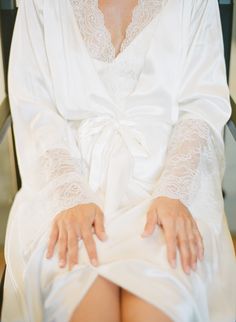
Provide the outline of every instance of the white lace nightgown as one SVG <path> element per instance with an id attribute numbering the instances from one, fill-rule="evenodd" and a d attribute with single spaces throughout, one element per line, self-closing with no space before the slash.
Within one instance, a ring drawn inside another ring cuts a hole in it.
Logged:
<path id="1" fill-rule="evenodd" d="M 225 166 L 224 155 L 223 129 L 231 114 L 228 88 L 226 80 L 219 12 L 217 0 L 139 0 L 117 57 L 97 0 L 21 0 L 12 41 L 9 69 L 9 95 L 15 133 L 18 159 L 22 180 L 22 187 L 16 196 L 11 211 L 7 230 L 5 251 L 7 265 L 2 322 L 67 322 L 78 304 L 99 274 L 161 309 L 175 322 L 235 322 L 236 314 L 235 255 L 225 215 L 221 186 Z M 178 251 L 176 269 L 170 267 L 167 256 L 164 233 L 158 225 L 153 234 L 144 240 L 141 236 L 146 220 L 146 214 L 153 198 L 161 195 L 180 199 L 189 209 L 197 223 L 204 240 L 205 259 L 197 264 L 197 270 L 188 275 L 183 271 Z M 79 241 L 79 263 L 71 272 L 58 266 L 57 245 L 55 254 L 51 260 L 45 258 L 52 218 L 60 211 L 84 202 L 96 202 L 104 212 L 108 241 L 102 243 L 94 234 L 100 266 L 91 266 L 83 241 Z"/>

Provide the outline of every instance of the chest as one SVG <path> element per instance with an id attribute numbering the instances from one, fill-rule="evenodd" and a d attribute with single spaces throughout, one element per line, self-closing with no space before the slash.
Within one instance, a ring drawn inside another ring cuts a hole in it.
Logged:
<path id="1" fill-rule="evenodd" d="M 128 27 L 132 20 L 134 11 L 136 10 L 139 5 L 139 0 L 128 0 L 130 1 L 124 0 L 117 1 L 111 0 L 97 0 L 95 4 L 101 12 L 104 17 L 104 22 L 106 27 L 109 31 L 115 43 L 119 40 L 119 36 L 120 37 L 124 38 Z"/>
<path id="2" fill-rule="evenodd" d="M 89 51 L 91 56 L 96 59 L 107 62 L 112 62 L 121 53 L 154 18 L 160 11 L 165 2 L 164 0 L 122 0 L 118 1 L 110 0 L 89 0 L 85 1 L 81 0 L 70 0 L 77 22 L 79 29 Z"/>

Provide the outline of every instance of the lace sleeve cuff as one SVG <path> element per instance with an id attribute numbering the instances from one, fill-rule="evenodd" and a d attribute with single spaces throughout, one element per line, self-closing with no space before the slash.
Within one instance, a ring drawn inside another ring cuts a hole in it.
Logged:
<path id="1" fill-rule="evenodd" d="M 224 167 L 224 157 L 221 144 L 218 141 L 209 125 L 204 121 L 200 119 L 183 119 L 176 124 L 170 139 L 165 166 L 156 187 L 153 192 L 153 197 L 166 196 L 170 198 L 181 200 L 186 206 L 190 205 L 200 186 L 201 180 L 201 176 L 218 177 L 221 181 Z"/>
<path id="2" fill-rule="evenodd" d="M 84 160 L 71 157 L 67 151 L 63 149 L 55 149 L 46 151 L 43 156 L 40 157 L 41 183 L 46 189 L 48 196 L 48 204 L 51 212 L 57 213 L 83 203 L 95 203 L 101 207 L 101 201 L 99 197 L 89 186 L 86 180 L 87 174 L 87 169 Z"/>

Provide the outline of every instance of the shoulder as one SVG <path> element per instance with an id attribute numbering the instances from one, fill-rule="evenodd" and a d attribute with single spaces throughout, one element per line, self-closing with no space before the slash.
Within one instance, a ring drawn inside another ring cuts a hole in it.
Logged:
<path id="1" fill-rule="evenodd" d="M 216 11 L 214 10 L 218 10 L 219 8 L 218 0 L 191 0 L 188 2 L 191 2 L 191 14 L 192 18 L 199 16 L 200 16 L 206 12 L 210 12 L 210 10 L 212 14 Z"/>
<path id="2" fill-rule="evenodd" d="M 45 1 L 49 1 L 47 0 L 19 0 L 17 1 L 18 11 L 21 12 L 26 18 L 28 17 L 30 21 L 33 20 L 34 17 L 38 17 L 40 21 L 43 17 L 43 14 Z"/>
<path id="3" fill-rule="evenodd" d="M 219 20 L 219 5 L 218 0 L 183 0 L 185 14 L 184 15 L 186 19 L 186 25 L 190 28 L 195 25 L 198 26 L 204 22 L 206 23 L 208 21 L 209 25 L 216 20 Z"/>
<path id="4" fill-rule="evenodd" d="M 26 6 L 31 6 L 33 5 L 36 10 L 42 10 L 44 5 L 45 0 L 17 0 L 16 3 L 17 3 L 17 7 Z"/>

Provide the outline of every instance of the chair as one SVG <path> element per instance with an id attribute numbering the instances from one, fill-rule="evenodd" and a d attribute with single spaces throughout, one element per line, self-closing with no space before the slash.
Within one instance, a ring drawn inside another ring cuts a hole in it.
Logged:
<path id="1" fill-rule="evenodd" d="M 14 1 L 0 0 L 0 25 L 3 55 L 4 75 L 6 94 L 8 93 L 7 82 L 7 77 L 8 61 L 11 41 L 14 24 L 17 11 Z M 0 106 L 0 144 L 1 144 L 5 136 L 8 129 L 11 128 L 12 134 L 13 134 L 12 124 L 9 105 L 8 97 L 6 97 Z M 19 190 L 21 183 L 17 161 L 15 145 L 13 141 L 14 152 L 15 166 L 15 170 L 17 178 L 17 187 Z M 1 315 L 2 304 L 3 298 L 4 280 L 5 276 L 6 266 L 5 266 L 0 285 L 0 317 Z M 14 135 L 11 136 L 14 138 Z"/>
<path id="2" fill-rule="evenodd" d="M 8 62 L 10 46 L 14 24 L 15 19 L 17 12 L 17 8 L 14 0 L 0 0 L 0 13 L 2 37 L 3 56 L 4 60 L 5 74 L 5 83 L 7 79 Z M 220 12 L 221 16 L 225 53 L 225 57 L 227 73 L 227 78 L 229 75 L 230 54 L 231 44 L 232 29 L 233 9 L 233 0 L 219 0 Z M 9 104 L 7 97 L 4 102 L 0 107 L 0 144 L 8 128 L 11 127 L 12 128 Z M 0 316 L 1 312 L 3 297 L 4 281 L 6 265 L 4 271 L 1 281 L 0 288 Z M 17 159 L 16 154 L 14 149 L 15 159 L 16 160 L 15 167 L 16 165 L 17 183 L 19 189 L 21 185 L 21 181 L 17 164 Z M 228 125 L 231 131 L 234 131 L 234 136 L 236 140 L 236 128 L 231 119 Z M 232 104 L 236 105 L 235 104 L 232 100 Z M 8 92 L 7 88 L 6 92 Z"/>

